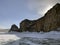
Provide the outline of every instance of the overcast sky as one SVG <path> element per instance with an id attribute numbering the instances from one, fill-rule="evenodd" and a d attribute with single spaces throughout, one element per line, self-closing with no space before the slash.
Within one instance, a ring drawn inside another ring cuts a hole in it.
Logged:
<path id="1" fill-rule="evenodd" d="M 19 24 L 22 20 L 26 19 L 33 20 L 37 19 L 43 16 L 44 16 L 44 15 L 47 11 L 48 10 L 53 7 L 56 3 L 60 3 L 60 0 L 0 0 L 0 29 L 3 28 L 11 28 L 9 27 L 13 24 L 17 24 L 15 25 L 19 26 Z"/>

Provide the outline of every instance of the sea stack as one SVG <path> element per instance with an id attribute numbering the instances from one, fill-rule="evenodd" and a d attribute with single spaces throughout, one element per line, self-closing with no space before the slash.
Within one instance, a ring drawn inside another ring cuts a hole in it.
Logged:
<path id="1" fill-rule="evenodd" d="M 12 31 L 17 31 L 18 32 L 19 31 L 17 26 L 14 24 L 13 24 L 10 29 L 9 32 Z"/>

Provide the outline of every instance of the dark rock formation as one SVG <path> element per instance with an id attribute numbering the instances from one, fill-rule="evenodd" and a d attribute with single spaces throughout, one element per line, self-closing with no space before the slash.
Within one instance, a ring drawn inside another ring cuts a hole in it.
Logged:
<path id="1" fill-rule="evenodd" d="M 38 31 L 36 32 L 42 31 L 46 32 L 56 29 L 60 27 L 60 4 L 58 3 L 54 6 L 52 6 L 54 7 L 47 11 L 47 12 L 43 17 L 37 20 L 33 20 L 33 21 L 27 19 L 23 20 L 20 24 L 20 30 L 23 31 Z"/>
<path id="2" fill-rule="evenodd" d="M 11 30 L 10 28 L 9 32 L 12 31 L 17 31 L 18 32 L 19 31 L 17 26 L 14 24 L 11 26 Z"/>
<path id="3" fill-rule="evenodd" d="M 47 14 L 46 12 L 44 19 L 45 17 L 44 22 L 44 29 L 45 31 L 49 31 L 57 28 L 60 27 L 60 4 L 58 2 L 52 9 L 48 10 Z"/>
<path id="4" fill-rule="evenodd" d="M 36 21 L 31 21 L 27 19 L 23 20 L 20 24 L 20 30 L 23 31 L 29 31 L 27 30 L 31 31 L 31 28 L 30 28 L 34 23 Z"/>

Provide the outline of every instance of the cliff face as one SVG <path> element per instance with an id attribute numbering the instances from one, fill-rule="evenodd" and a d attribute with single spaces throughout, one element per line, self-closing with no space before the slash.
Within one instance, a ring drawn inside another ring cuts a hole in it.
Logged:
<path id="1" fill-rule="evenodd" d="M 54 29 L 58 29 L 56 28 L 60 27 L 60 19 L 59 21 L 60 17 L 60 4 L 57 4 L 45 14 L 44 27 L 44 31 L 49 31 Z"/>
<path id="2" fill-rule="evenodd" d="M 35 21 L 31 21 L 27 19 L 23 20 L 20 24 L 20 30 L 23 31 L 29 31 L 27 30 L 31 31 L 31 28 L 30 27 L 34 24 L 35 26 L 34 22 L 35 24 Z"/>
<path id="3" fill-rule="evenodd" d="M 52 6 L 54 7 L 47 11 L 47 12 L 44 17 L 41 18 L 37 20 L 31 21 L 27 19 L 23 20 L 20 24 L 20 29 L 23 31 L 38 31 L 36 32 L 42 31 L 46 32 L 56 29 L 60 27 L 60 4 L 58 3 L 54 6 Z"/>

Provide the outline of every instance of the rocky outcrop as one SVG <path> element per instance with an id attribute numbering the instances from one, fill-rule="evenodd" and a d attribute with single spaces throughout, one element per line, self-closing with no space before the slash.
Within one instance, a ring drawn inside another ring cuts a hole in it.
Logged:
<path id="1" fill-rule="evenodd" d="M 39 32 L 42 31 L 46 32 L 59 28 L 60 26 L 60 4 L 58 3 L 49 10 L 47 12 L 43 17 L 37 20 L 33 20 L 33 21 L 27 19 L 23 20 L 20 24 L 20 30 L 23 31 L 32 31 L 30 32 L 35 31 Z"/>
<path id="2" fill-rule="evenodd" d="M 60 4 L 58 2 L 54 7 L 49 10 L 48 11 L 45 15 L 44 24 L 44 30 L 46 31 L 50 31 L 59 27 L 60 27 Z"/>
<path id="3" fill-rule="evenodd" d="M 21 22 L 20 24 L 20 28 L 18 30 L 18 27 L 14 24 L 12 25 L 10 31 L 15 31 L 20 32 L 27 31 L 34 32 L 38 32 L 42 31 L 46 32 L 54 30 L 60 31 L 60 4 L 58 3 L 49 10 L 47 12 L 44 16 L 36 20 L 30 20 L 26 19 Z"/>
<path id="4" fill-rule="evenodd" d="M 10 29 L 9 32 L 12 31 L 17 31 L 18 32 L 19 31 L 17 26 L 14 24 L 13 24 Z"/>
<path id="5" fill-rule="evenodd" d="M 29 31 L 27 30 L 31 31 L 31 28 L 30 28 L 34 23 L 36 21 L 31 21 L 27 19 L 23 20 L 20 24 L 20 30 L 23 31 Z"/>

